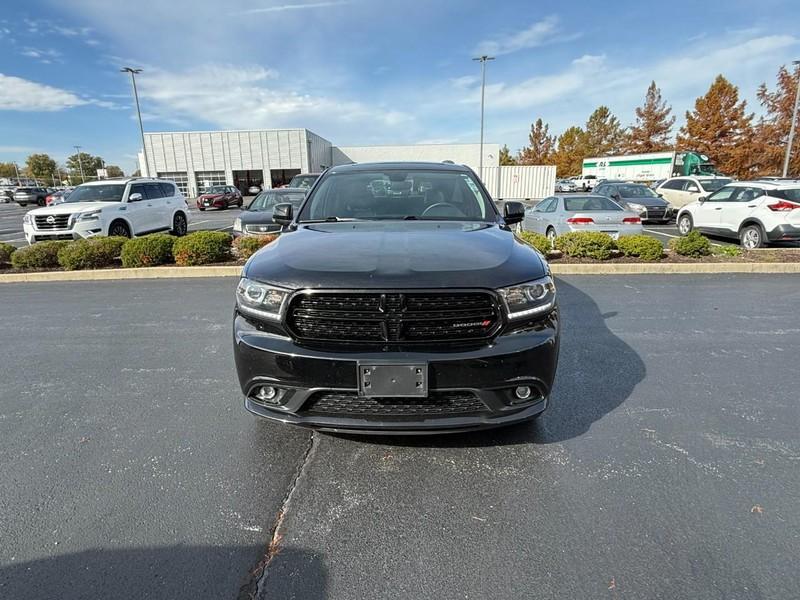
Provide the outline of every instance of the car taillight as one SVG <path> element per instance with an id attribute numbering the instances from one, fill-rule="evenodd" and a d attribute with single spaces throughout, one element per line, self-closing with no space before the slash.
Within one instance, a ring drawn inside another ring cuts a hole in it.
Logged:
<path id="1" fill-rule="evenodd" d="M 641 218 L 639 217 L 627 217 L 623 218 L 623 223 L 628 224 L 636 224 L 641 223 Z"/>
<path id="2" fill-rule="evenodd" d="M 594 223 L 593 218 L 583 217 L 571 217 L 567 219 L 567 223 L 574 224 L 590 224 Z"/>
<path id="3" fill-rule="evenodd" d="M 800 204 L 797 204 L 790 202 L 782 200 L 775 204 L 771 204 L 767 206 L 770 210 L 777 212 L 791 211 L 800 208 Z"/>

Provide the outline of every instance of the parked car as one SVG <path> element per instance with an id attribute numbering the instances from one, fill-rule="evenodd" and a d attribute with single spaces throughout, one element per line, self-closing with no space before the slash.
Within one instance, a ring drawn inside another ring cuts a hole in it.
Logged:
<path id="1" fill-rule="evenodd" d="M 520 202 L 507 202 L 501 215 L 478 177 L 468 167 L 442 163 L 370 163 L 338 166 L 324 172 L 297 213 L 290 202 L 275 205 L 273 220 L 286 228 L 279 238 L 247 261 L 235 294 L 234 339 L 235 362 L 247 410 L 276 421 L 349 432 L 429 433 L 442 430 L 463 431 L 505 425 L 534 418 L 545 410 L 555 373 L 559 344 L 559 322 L 554 281 L 542 256 L 515 237 L 509 227 L 523 219 L 524 209 Z M 375 180 L 388 181 L 389 195 L 376 195 Z"/>
<path id="2" fill-rule="evenodd" d="M 297 211 L 305 198 L 306 190 L 298 188 L 282 188 L 262 191 L 234 221 L 233 230 L 234 236 L 247 235 L 261 235 L 279 232 L 283 227 L 272 220 L 272 213 L 275 206 L 282 203 L 291 203 Z"/>
<path id="3" fill-rule="evenodd" d="M 24 207 L 30 204 L 36 204 L 40 206 L 45 206 L 46 200 L 48 193 L 45 188 L 35 187 L 17 187 L 14 193 L 14 201 L 21 206 Z"/>
<path id="4" fill-rule="evenodd" d="M 574 181 L 567 179 L 556 180 L 555 191 L 558 192 L 573 192 L 577 191 L 577 186 Z"/>
<path id="5" fill-rule="evenodd" d="M 11 185 L 0 185 L 0 203 L 8 203 L 14 200 L 14 196 L 15 186 Z"/>
<path id="6" fill-rule="evenodd" d="M 576 177 L 574 180 L 575 184 L 579 190 L 584 191 L 584 192 L 593 190 L 596 187 L 598 179 L 596 175 L 586 175 L 584 176 Z"/>
<path id="7" fill-rule="evenodd" d="M 677 226 L 680 233 L 684 236 L 694 229 L 710 234 L 739 239 L 741 246 L 747 249 L 759 248 L 770 242 L 783 241 L 800 241 L 800 182 L 766 181 L 734 182 L 681 208 L 677 216 Z"/>
<path id="8" fill-rule="evenodd" d="M 622 235 L 642 234 L 641 217 L 635 212 L 629 211 L 607 197 L 592 194 L 590 195 L 557 195 L 543 200 L 534 207 L 526 210 L 522 226 L 523 230 L 544 234 L 552 241 L 559 235 L 573 231 L 595 231 L 607 233 L 615 239 Z"/>
<path id="9" fill-rule="evenodd" d="M 159 231 L 168 231 L 179 237 L 187 232 L 189 219 L 188 206 L 185 199 L 173 181 L 153 178 L 122 178 L 111 180 L 103 180 L 84 183 L 74 189 L 65 202 L 58 205 L 35 209 L 26 213 L 23 218 L 24 235 L 29 244 L 45 240 L 80 239 L 101 235 L 131 237 Z"/>
<path id="10" fill-rule="evenodd" d="M 695 201 L 701 196 L 707 196 L 732 182 L 732 178 L 720 177 L 691 177 L 676 177 L 666 180 L 658 186 L 655 191 L 671 204 L 675 208 L 679 208 Z"/>
<path id="11" fill-rule="evenodd" d="M 292 188 L 302 188 L 306 190 L 310 189 L 321 175 L 320 173 L 302 173 L 294 176 L 290 181 L 287 187 Z"/>
<path id="12" fill-rule="evenodd" d="M 232 206 L 243 207 L 243 197 L 240 191 L 234 186 L 222 185 L 209 187 L 197 198 L 196 202 L 197 208 L 201 211 L 211 208 L 226 209 Z"/>
<path id="13" fill-rule="evenodd" d="M 65 188 L 65 189 L 53 191 L 46 197 L 45 202 L 46 206 L 51 206 L 63 203 L 67 198 L 71 192 L 72 192 L 73 188 Z"/>
<path id="14" fill-rule="evenodd" d="M 673 208 L 654 191 L 644 184 L 628 183 L 604 183 L 595 188 L 594 193 L 608 197 L 615 201 L 626 209 L 634 212 L 640 216 L 643 221 L 654 221 L 664 224 L 669 222 L 673 215 Z"/>
<path id="15" fill-rule="evenodd" d="M 251 195 L 255 195 L 259 194 L 262 190 L 261 186 L 257 185 L 253 185 L 248 188 L 248 193 Z"/>

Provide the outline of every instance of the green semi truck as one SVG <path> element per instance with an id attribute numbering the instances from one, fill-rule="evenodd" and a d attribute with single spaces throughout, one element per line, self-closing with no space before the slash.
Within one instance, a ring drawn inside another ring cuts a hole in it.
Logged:
<path id="1" fill-rule="evenodd" d="M 692 151 L 680 151 L 678 152 L 667 152 L 584 158 L 582 168 L 582 181 L 588 180 L 617 179 L 626 181 L 649 182 L 665 179 L 676 176 L 696 175 L 709 176 L 721 175 L 707 155 Z"/>

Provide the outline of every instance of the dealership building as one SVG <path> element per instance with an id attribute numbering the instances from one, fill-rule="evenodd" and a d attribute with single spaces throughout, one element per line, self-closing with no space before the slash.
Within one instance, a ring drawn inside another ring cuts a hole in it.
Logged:
<path id="1" fill-rule="evenodd" d="M 318 172 L 328 167 L 357 162 L 404 161 L 408 160 L 440 162 L 446 160 L 470 166 L 477 172 L 480 164 L 480 144 L 433 144 L 370 146 L 336 146 L 324 138 L 306 129 L 268 129 L 264 130 L 172 132 L 145 133 L 146 166 L 143 153 L 138 154 L 141 174 L 173 179 L 186 196 L 194 198 L 210 186 L 224 184 L 233 185 L 246 193 L 249 186 L 280 187 L 300 172 Z M 484 144 L 483 151 L 484 174 L 498 170 L 500 149 L 498 144 Z"/>

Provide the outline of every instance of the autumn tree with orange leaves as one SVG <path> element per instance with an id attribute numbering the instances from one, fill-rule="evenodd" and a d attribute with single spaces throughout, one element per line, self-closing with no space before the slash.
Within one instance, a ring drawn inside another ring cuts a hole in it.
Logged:
<path id="1" fill-rule="evenodd" d="M 661 91 L 656 85 L 655 81 L 652 81 L 647 90 L 644 105 L 635 109 L 636 121 L 629 129 L 623 144 L 623 150 L 627 153 L 646 153 L 672 150 L 674 146 L 671 140 L 671 132 L 676 120 L 675 116 L 671 115 L 672 109 L 662 98 Z"/>
<path id="2" fill-rule="evenodd" d="M 783 65 L 779 70 L 777 76 L 777 88 L 771 92 L 764 83 L 758 88 L 757 97 L 766 112 L 756 125 L 758 175 L 781 175 L 791 122 L 800 72 L 800 65 L 796 65 L 793 74 Z M 790 159 L 788 176 L 800 177 L 800 135 L 796 135 L 793 142 L 793 151 Z"/>

